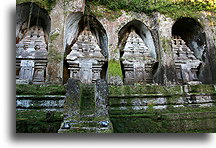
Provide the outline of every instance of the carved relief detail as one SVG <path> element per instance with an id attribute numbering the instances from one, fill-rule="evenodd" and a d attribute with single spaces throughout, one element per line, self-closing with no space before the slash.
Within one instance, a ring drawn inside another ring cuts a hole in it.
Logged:
<path id="1" fill-rule="evenodd" d="M 172 46 L 174 55 L 175 65 L 176 68 L 178 81 L 181 83 L 187 84 L 196 83 L 201 83 L 198 79 L 197 75 L 198 69 L 198 68 L 202 62 L 197 58 L 195 57 L 194 52 L 190 50 L 190 49 L 180 37 L 177 36 L 172 39 Z"/>
<path id="2" fill-rule="evenodd" d="M 36 26 L 32 26 L 34 27 L 29 28 L 24 36 L 16 46 L 16 69 L 17 73 L 16 78 L 19 80 L 27 81 L 35 83 L 44 83 L 45 79 L 45 75 L 47 63 L 47 45 L 45 39 L 45 34 L 42 27 Z"/>
<path id="3" fill-rule="evenodd" d="M 79 79 L 82 83 L 94 83 L 97 79 L 101 79 L 101 75 L 100 74 L 102 70 L 102 66 L 103 66 L 106 60 L 104 56 L 103 56 L 101 52 L 101 48 L 98 45 L 95 36 L 86 28 L 82 31 L 77 40 L 71 48 L 71 52 L 70 53 L 66 58 L 68 63 L 69 63 L 70 77 L 75 79 Z"/>
<path id="4" fill-rule="evenodd" d="M 129 36 L 124 47 L 123 52 L 124 53 L 122 57 L 123 69 L 125 73 L 125 77 L 124 81 L 126 84 L 141 83 L 153 83 L 153 70 L 152 68 L 156 61 L 155 59 L 151 57 L 150 52 L 150 51 L 143 41 L 135 32 L 136 31 L 132 31 Z"/>

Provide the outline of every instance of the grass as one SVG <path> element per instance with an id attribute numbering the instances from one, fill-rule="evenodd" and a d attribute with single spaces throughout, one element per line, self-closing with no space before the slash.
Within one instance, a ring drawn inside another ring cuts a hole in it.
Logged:
<path id="1" fill-rule="evenodd" d="M 110 60 L 108 63 L 108 71 L 109 77 L 116 76 L 118 75 L 119 76 L 122 78 L 123 78 L 123 76 L 121 68 L 120 61 L 117 61 L 113 59 L 114 60 Z"/>

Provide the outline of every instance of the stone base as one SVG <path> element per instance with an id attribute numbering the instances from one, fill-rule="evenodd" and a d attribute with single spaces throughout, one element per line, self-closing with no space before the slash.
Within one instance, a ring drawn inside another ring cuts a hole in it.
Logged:
<path id="1" fill-rule="evenodd" d="M 195 85 L 202 84 L 202 82 L 198 81 L 191 81 L 187 83 L 190 85 Z"/>
<path id="2" fill-rule="evenodd" d="M 29 80 L 23 80 L 17 79 L 16 82 L 16 84 L 29 84 Z"/>

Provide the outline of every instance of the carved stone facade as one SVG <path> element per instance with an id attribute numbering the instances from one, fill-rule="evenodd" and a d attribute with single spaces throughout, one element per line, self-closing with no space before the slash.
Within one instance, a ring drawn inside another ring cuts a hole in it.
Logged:
<path id="1" fill-rule="evenodd" d="M 17 83 L 27 83 L 31 82 L 35 84 L 42 84 L 45 82 L 45 78 L 47 62 L 47 45 L 45 39 L 45 34 L 42 27 L 37 26 L 33 26 L 27 30 L 24 37 L 20 42 L 16 44 L 16 75 Z"/>
<path id="2" fill-rule="evenodd" d="M 191 51 L 191 50 L 179 36 L 175 36 L 172 40 L 172 45 L 174 57 L 176 70 L 177 74 L 177 78 L 180 83 L 187 84 L 197 84 L 202 83 L 198 80 L 197 71 L 198 73 L 198 68 L 202 62 L 197 58 L 195 56 L 193 51 Z"/>
<path id="3" fill-rule="evenodd" d="M 69 64 L 70 76 L 70 78 L 78 79 L 83 83 L 94 83 L 96 80 L 101 79 L 101 75 L 102 67 L 107 60 L 105 58 L 102 54 L 101 52 L 101 48 L 100 48 L 94 35 L 86 28 L 81 33 L 78 38 L 76 42 L 71 48 L 71 52 L 67 55 L 66 59 Z"/>
<path id="4" fill-rule="evenodd" d="M 156 61 L 155 59 L 151 57 L 150 53 L 148 48 L 143 41 L 135 32 L 136 31 L 132 31 L 129 36 L 126 42 L 125 46 L 123 50 L 123 54 L 122 59 L 123 68 L 125 75 L 124 82 L 125 84 L 142 83 L 153 83 L 153 68 L 152 68 Z"/>

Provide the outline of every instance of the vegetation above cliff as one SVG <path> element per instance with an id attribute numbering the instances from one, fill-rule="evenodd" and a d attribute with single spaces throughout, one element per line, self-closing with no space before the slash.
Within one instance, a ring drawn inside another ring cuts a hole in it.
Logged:
<path id="1" fill-rule="evenodd" d="M 119 1 L 113 0 L 90 0 L 86 2 L 88 2 L 92 3 L 95 5 L 102 5 L 109 9 L 114 11 L 122 9 L 122 10 L 138 12 L 143 12 L 150 15 L 154 12 L 159 12 L 168 16 L 174 19 L 176 19 L 180 17 L 196 17 L 200 11 L 205 11 L 216 12 L 215 6 L 212 3 L 208 2 L 198 1 L 194 2 L 188 1 L 186 2 L 182 1 L 174 2 L 171 0 L 123 0 Z"/>
<path id="2" fill-rule="evenodd" d="M 55 5 L 56 4 L 56 0 L 16 0 L 16 4 L 20 4 L 28 2 L 33 2 L 39 5 L 40 7 L 46 9 L 49 13 Z"/>

